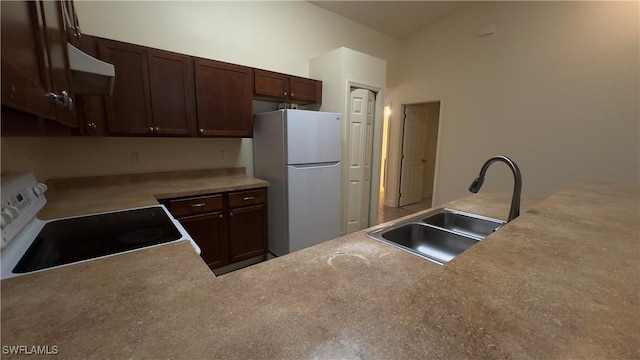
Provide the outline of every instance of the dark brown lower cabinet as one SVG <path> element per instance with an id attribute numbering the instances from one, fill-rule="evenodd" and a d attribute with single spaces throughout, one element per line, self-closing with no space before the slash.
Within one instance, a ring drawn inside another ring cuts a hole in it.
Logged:
<path id="1" fill-rule="evenodd" d="M 178 218 L 179 221 L 201 249 L 201 257 L 210 268 L 217 268 L 228 264 L 228 251 L 227 228 L 227 222 L 222 211 L 216 213 Z"/>
<path id="2" fill-rule="evenodd" d="M 268 241 L 267 188 L 239 191 L 165 200 L 163 202 L 191 236 L 201 249 L 201 256 L 208 266 L 213 269 L 251 258 L 268 254 Z"/>
<path id="3" fill-rule="evenodd" d="M 243 208 L 233 209 L 229 212 L 229 220 L 230 258 L 231 262 L 235 262 L 266 254 L 268 250 L 267 231 L 267 208 L 265 204 L 252 206 Z"/>

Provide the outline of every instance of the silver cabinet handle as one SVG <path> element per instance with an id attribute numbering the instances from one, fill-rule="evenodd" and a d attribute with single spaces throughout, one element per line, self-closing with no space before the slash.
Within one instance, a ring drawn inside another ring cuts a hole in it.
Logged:
<path id="1" fill-rule="evenodd" d="M 254 197 L 244 197 L 243 199 L 244 201 L 253 200 L 256 198 Z"/>
<path id="2" fill-rule="evenodd" d="M 233 216 L 233 212 L 228 213 L 231 215 L 229 216 Z"/>
<path id="3" fill-rule="evenodd" d="M 154 130 L 154 132 L 159 132 L 159 127 L 155 127 Z"/>
<path id="4" fill-rule="evenodd" d="M 197 208 L 204 207 L 205 205 L 205 203 L 199 203 L 195 204 L 192 204 L 191 207 L 193 208 Z"/>
<path id="5" fill-rule="evenodd" d="M 65 106 L 69 111 L 73 111 L 74 107 L 74 102 L 72 97 L 68 96 L 68 93 L 67 96 L 66 94 L 67 98 L 66 106 Z M 66 93 L 66 91 L 63 91 L 63 93 Z"/>
<path id="6" fill-rule="evenodd" d="M 223 218 L 223 214 L 219 214 L 219 218 L 223 219 L 221 218 Z"/>
<path id="7" fill-rule="evenodd" d="M 200 128 L 199 131 L 200 134 L 204 134 L 204 129 L 202 128 Z"/>
<path id="8" fill-rule="evenodd" d="M 154 129 L 153 127 L 149 127 L 148 130 L 150 133 L 153 133 Z"/>
<path id="9" fill-rule="evenodd" d="M 287 92 L 285 90 L 284 94 L 285 98 L 287 96 Z"/>
<path id="10" fill-rule="evenodd" d="M 62 91 L 62 93 L 61 94 L 49 93 L 48 95 L 52 98 L 56 105 L 61 106 L 70 110 L 74 109 L 73 108 L 73 100 L 67 91 Z"/>
<path id="11" fill-rule="evenodd" d="M 291 97 L 293 98 L 294 97 L 294 93 L 291 93 L 290 96 Z"/>

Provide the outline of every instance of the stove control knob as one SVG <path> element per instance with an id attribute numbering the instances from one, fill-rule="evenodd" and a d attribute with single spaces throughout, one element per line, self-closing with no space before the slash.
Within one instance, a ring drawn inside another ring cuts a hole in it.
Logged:
<path id="1" fill-rule="evenodd" d="M 2 222 L 2 228 L 3 228 L 12 222 L 13 222 L 14 219 L 18 217 L 20 212 L 19 209 L 13 206 L 5 206 L 7 207 L 3 207 L 1 212 L 0 213 L 1 218 Z"/>
<path id="2" fill-rule="evenodd" d="M 10 218 L 9 214 L 5 213 L 6 212 L 1 212 L 0 215 L 0 228 L 4 229 L 8 224 L 10 224 L 12 219 Z"/>
<path id="3" fill-rule="evenodd" d="M 43 195 L 48 189 L 47 185 L 46 185 L 43 183 L 39 183 L 31 189 L 33 190 L 33 191 L 37 198 Z"/>

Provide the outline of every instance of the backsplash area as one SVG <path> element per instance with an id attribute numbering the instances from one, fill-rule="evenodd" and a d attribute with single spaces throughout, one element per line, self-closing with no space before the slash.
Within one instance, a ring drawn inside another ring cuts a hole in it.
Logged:
<path id="1" fill-rule="evenodd" d="M 58 178 L 103 175 L 138 173 L 216 168 L 245 167 L 249 176 L 253 176 L 253 139 L 225 138 L 103 138 L 56 137 L 48 138 L 13 138 L 1 137 L 2 174 L 12 172 L 33 171 L 40 182 L 52 178 Z"/>

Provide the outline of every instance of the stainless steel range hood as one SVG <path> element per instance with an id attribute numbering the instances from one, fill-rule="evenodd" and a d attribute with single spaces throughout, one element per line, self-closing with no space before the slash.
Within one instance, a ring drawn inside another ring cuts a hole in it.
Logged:
<path id="1" fill-rule="evenodd" d="M 91 56 L 78 49 L 70 44 L 68 44 L 69 64 L 71 69 L 72 85 L 73 93 L 80 94 L 112 95 L 115 79 L 115 69 L 113 65 L 102 61 Z"/>

